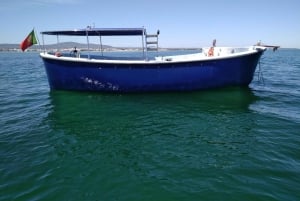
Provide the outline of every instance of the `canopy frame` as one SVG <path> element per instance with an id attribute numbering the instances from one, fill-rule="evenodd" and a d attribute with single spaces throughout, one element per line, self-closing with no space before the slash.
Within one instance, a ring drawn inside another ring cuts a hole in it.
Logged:
<path id="1" fill-rule="evenodd" d="M 145 44 L 146 40 L 145 37 L 147 36 L 146 34 L 146 30 L 144 27 L 140 28 L 91 28 L 89 25 L 87 28 L 83 29 L 66 30 L 56 31 L 45 31 L 41 32 L 43 39 L 43 45 L 45 48 L 44 43 L 44 35 L 56 35 L 57 37 L 57 43 L 59 43 L 59 36 L 85 36 L 87 37 L 86 42 L 87 40 L 88 58 L 90 58 L 90 50 L 89 37 L 92 36 L 96 36 L 100 37 L 100 47 L 101 55 L 103 55 L 102 35 L 103 36 L 141 36 L 142 40 L 142 46 L 143 56 L 145 60 L 148 59 L 147 48 L 147 44 Z"/>

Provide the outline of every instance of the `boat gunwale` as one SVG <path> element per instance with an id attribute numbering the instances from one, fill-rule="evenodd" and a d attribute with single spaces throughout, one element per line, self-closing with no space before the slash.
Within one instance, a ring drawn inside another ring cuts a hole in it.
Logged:
<path id="1" fill-rule="evenodd" d="M 158 56 L 165 59 L 137 60 L 118 60 L 104 59 L 82 58 L 74 57 L 60 56 L 60 57 L 47 53 L 49 52 L 44 52 L 40 53 L 40 56 L 44 59 L 49 59 L 58 61 L 62 61 L 80 63 L 106 64 L 111 64 L 128 65 L 132 64 L 151 65 L 156 64 L 154 65 L 173 64 L 182 64 L 198 62 L 215 61 L 236 58 L 249 55 L 254 54 L 265 51 L 267 49 L 266 48 L 259 46 L 250 46 L 247 51 L 234 53 L 226 55 L 208 57 L 206 56 L 201 56 L 197 58 L 190 59 L 174 60 L 168 60 L 168 58 L 176 58 L 176 56 L 186 56 L 196 54 L 203 54 L 201 53 L 196 53 L 183 55 L 165 56 Z"/>

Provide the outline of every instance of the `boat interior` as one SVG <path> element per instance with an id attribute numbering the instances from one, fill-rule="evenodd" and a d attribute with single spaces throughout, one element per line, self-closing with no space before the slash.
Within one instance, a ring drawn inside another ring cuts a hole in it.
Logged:
<path id="1" fill-rule="evenodd" d="M 71 51 L 71 52 L 66 51 L 58 52 L 48 52 L 48 54 L 58 57 L 71 58 L 89 59 L 94 60 L 111 60 L 128 61 L 132 60 L 137 61 L 145 61 L 143 60 L 154 61 L 183 61 L 203 59 L 212 59 L 221 58 L 240 55 L 243 54 L 248 54 L 256 50 L 257 46 L 252 46 L 243 48 L 227 47 L 214 47 L 202 48 L 198 50 L 193 53 L 189 53 L 177 55 L 168 55 L 168 51 L 157 52 L 154 54 L 148 54 L 146 59 L 142 56 L 130 56 L 130 53 L 124 54 L 121 57 L 120 54 L 116 54 L 116 56 L 112 56 L 108 53 L 109 57 L 98 52 L 90 52 L 88 53 L 84 51 L 77 50 L 75 53 Z"/>

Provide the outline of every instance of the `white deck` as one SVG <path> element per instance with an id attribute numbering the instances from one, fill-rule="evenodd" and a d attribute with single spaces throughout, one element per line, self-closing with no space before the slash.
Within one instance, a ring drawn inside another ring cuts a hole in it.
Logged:
<path id="1" fill-rule="evenodd" d="M 177 62 L 190 61 L 205 60 L 220 59 L 229 58 L 244 55 L 251 54 L 257 52 L 258 49 L 264 50 L 267 48 L 255 46 L 251 46 L 249 47 L 214 47 L 214 52 L 213 56 L 208 56 L 209 54 L 208 53 L 210 48 L 203 48 L 201 53 L 197 53 L 184 55 L 166 56 L 163 56 L 155 57 L 155 60 L 158 61 Z"/>

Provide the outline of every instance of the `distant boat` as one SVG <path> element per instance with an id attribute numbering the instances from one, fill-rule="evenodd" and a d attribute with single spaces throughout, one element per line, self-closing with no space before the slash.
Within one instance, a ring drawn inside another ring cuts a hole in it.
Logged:
<path id="1" fill-rule="evenodd" d="M 158 40 L 159 30 L 156 34 L 148 35 L 145 28 L 88 28 L 84 29 L 59 31 L 47 31 L 41 32 L 44 42 L 44 35 L 65 36 L 84 36 L 87 40 L 87 49 L 89 49 L 89 41 L 90 37 L 100 37 L 100 52 L 102 53 L 102 46 L 101 37 L 106 36 L 141 36 L 143 57 L 141 58 L 115 57 L 108 57 L 101 54 L 88 51 L 86 55 L 81 55 L 79 51 L 75 50 L 72 54 L 60 52 L 48 52 L 45 51 L 39 54 L 43 60 L 51 90 L 73 90 L 86 91 L 115 92 L 119 93 L 126 92 L 174 91 L 185 91 L 198 90 L 231 86 L 248 86 L 252 81 L 256 67 L 266 47 L 257 45 L 246 47 L 216 47 L 215 40 L 211 47 L 203 48 L 198 53 L 170 56 L 158 56 L 150 58 L 148 51 L 153 50 L 158 51 Z"/>

